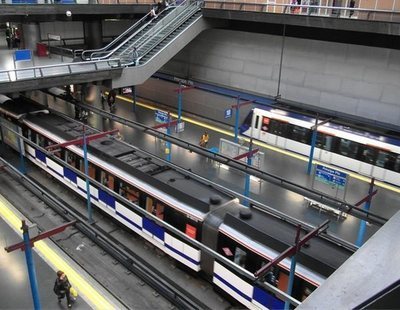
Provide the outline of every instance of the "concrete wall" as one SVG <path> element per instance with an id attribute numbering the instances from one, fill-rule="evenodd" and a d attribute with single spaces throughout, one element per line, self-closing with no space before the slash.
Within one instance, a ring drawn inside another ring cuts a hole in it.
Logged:
<path id="1" fill-rule="evenodd" d="M 280 93 L 283 98 L 371 119 L 398 125 L 400 124 L 400 51 L 387 49 L 293 38 L 286 38 L 283 59 Z M 216 29 L 203 32 L 161 70 L 178 76 L 200 80 L 264 95 L 274 96 L 277 94 L 280 58 L 282 39 L 278 36 L 233 31 Z"/>
<path id="2" fill-rule="evenodd" d="M 48 22 L 40 23 L 40 27 L 41 37 L 42 40 L 47 40 L 47 33 L 59 35 L 63 38 L 84 38 L 83 22 L 79 21 L 72 21 L 70 22 Z M 120 34 L 130 26 L 133 25 L 135 21 L 129 20 L 120 20 L 116 21 L 102 21 L 102 26 L 103 36 L 117 36 Z"/>

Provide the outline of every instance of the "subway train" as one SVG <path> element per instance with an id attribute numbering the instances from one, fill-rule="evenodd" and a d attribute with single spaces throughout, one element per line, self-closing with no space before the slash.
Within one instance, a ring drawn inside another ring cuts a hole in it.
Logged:
<path id="1" fill-rule="evenodd" d="M 379 134 L 352 128 L 332 122 L 328 122 L 318 127 L 317 137 L 315 146 L 314 159 L 365 175 L 383 181 L 400 186 L 400 140 Z M 275 146 L 308 156 L 310 152 L 312 135 L 311 127 L 315 125 L 315 118 L 270 107 L 253 108 L 245 119 L 240 129 L 242 134 Z"/>
<path id="2" fill-rule="evenodd" d="M 91 203 L 104 213 L 157 247 L 176 260 L 178 265 L 205 278 L 212 283 L 214 288 L 232 301 L 250 309 L 278 309 L 284 307 L 284 302 L 268 291 L 265 281 L 269 281 L 266 276 L 254 281 L 250 276 L 294 243 L 297 227 L 282 218 L 272 215 L 258 206 L 244 207 L 235 196 L 177 169 L 158 157 L 150 156 L 112 137 L 105 137 L 91 142 L 88 146 L 89 177 L 103 186 L 93 183 L 89 186 Z M 0 118 L 2 126 L 1 140 L 17 151 L 21 149 L 27 159 L 83 198 L 87 197 L 85 180 L 70 167 L 84 171 L 83 150 L 77 146 L 69 146 L 56 151 L 53 155 L 64 161 L 62 166 L 40 148 L 82 137 L 82 124 L 54 113 L 22 96 L 14 99 L 0 95 Z M 297 264 L 292 296 L 299 300 L 303 300 L 346 260 L 353 254 L 353 249 L 320 236 L 311 240 L 297 255 Z M 285 259 L 273 269 L 274 280 L 271 284 L 283 291 L 287 290 L 291 260 Z M 183 238 L 175 231 L 154 221 L 154 217 L 170 225 L 187 236 L 194 239 L 221 255 L 216 256 L 197 247 Z M 20 146 L 16 134 L 6 128 L 7 127 L 21 133 L 36 146 L 23 142 Z M 111 196 L 104 188 L 105 186 L 116 194 Z M 94 133 L 94 129 L 86 128 L 86 134 Z M 307 232 L 302 228 L 302 236 Z"/>

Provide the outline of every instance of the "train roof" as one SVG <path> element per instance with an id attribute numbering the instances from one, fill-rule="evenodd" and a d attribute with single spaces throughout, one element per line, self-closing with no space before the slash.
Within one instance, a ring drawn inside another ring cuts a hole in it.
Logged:
<path id="1" fill-rule="evenodd" d="M 0 112 L 12 117 L 16 119 L 20 119 L 28 114 L 45 113 L 50 113 L 44 106 L 33 101 L 29 99 L 20 97 L 18 98 L 12 99 L 0 94 Z"/>
<path id="2" fill-rule="evenodd" d="M 210 198 L 216 195 L 220 196 L 222 203 L 232 200 L 234 197 L 227 194 L 209 185 L 192 178 L 189 174 L 185 174 L 174 169 L 158 158 L 139 151 L 115 139 L 108 137 L 104 137 L 90 142 L 88 147 L 89 153 L 124 172 L 124 174 L 136 178 L 178 200 L 188 206 L 186 211 L 203 219 L 210 210 Z M 70 140 L 83 136 L 83 128 L 80 123 L 74 122 L 53 114 L 43 116 L 29 116 L 27 120 L 56 135 L 65 140 Z M 89 135 L 96 132 L 88 128 L 85 133 Z"/>
<path id="3" fill-rule="evenodd" d="M 248 219 L 243 219 L 238 212 L 227 214 L 224 220 L 224 224 L 230 228 L 230 234 L 246 235 L 257 243 L 264 245 L 281 253 L 294 244 L 296 233 L 296 226 L 255 208 L 251 208 L 252 217 Z M 301 251 L 297 256 L 298 262 L 304 266 L 309 268 L 322 275 L 327 277 L 331 274 L 349 258 L 353 253 L 353 251 L 318 237 L 310 240 L 307 247 L 302 247 Z M 305 235 L 306 231 L 302 228 L 301 236 Z"/>

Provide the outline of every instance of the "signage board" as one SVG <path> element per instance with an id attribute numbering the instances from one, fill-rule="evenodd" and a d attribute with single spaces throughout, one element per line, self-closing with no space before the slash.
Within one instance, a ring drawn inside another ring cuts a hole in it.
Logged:
<path id="1" fill-rule="evenodd" d="M 48 39 L 51 40 L 59 41 L 61 40 L 61 36 L 60 35 L 48 34 Z"/>
<path id="2" fill-rule="evenodd" d="M 224 113 L 224 117 L 225 119 L 233 117 L 232 116 L 232 109 L 230 108 L 228 109 L 226 109 Z"/>
<path id="3" fill-rule="evenodd" d="M 341 188 L 344 188 L 346 184 L 347 178 L 347 174 L 337 170 L 323 166 L 324 165 L 316 165 L 315 176 L 317 180 L 326 184 L 331 185 L 337 186 Z"/>
<path id="4" fill-rule="evenodd" d="M 182 122 L 177 123 L 176 127 L 176 131 L 177 133 L 182 132 L 183 132 L 185 127 L 185 123 L 181 121 Z"/>
<path id="5" fill-rule="evenodd" d="M 155 121 L 159 123 L 167 123 L 168 121 L 168 113 L 164 111 L 158 110 L 156 110 L 155 113 Z"/>
<path id="6" fill-rule="evenodd" d="M 32 59 L 32 55 L 31 50 L 25 49 L 27 50 L 16 50 L 15 53 L 15 61 L 31 61 Z"/>

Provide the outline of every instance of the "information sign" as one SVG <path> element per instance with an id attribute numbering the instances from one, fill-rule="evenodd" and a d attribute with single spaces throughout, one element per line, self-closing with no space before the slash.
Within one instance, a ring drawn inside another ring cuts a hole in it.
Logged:
<path id="1" fill-rule="evenodd" d="M 185 123 L 181 121 L 182 122 L 177 123 L 176 127 L 176 131 L 177 133 L 182 132 L 183 132 L 185 127 Z"/>
<path id="2" fill-rule="evenodd" d="M 319 181 L 329 185 L 334 185 L 343 188 L 345 187 L 347 178 L 347 174 L 337 170 L 326 167 L 322 165 L 316 165 L 315 176 L 315 178 Z"/>
<path id="3" fill-rule="evenodd" d="M 155 113 L 155 121 L 159 123 L 167 123 L 168 121 L 168 113 L 164 111 L 158 110 L 156 110 Z"/>
<path id="4" fill-rule="evenodd" d="M 25 49 L 27 50 L 16 50 L 15 53 L 15 61 L 30 61 L 32 59 L 31 54 L 31 50 Z"/>
<path id="5" fill-rule="evenodd" d="M 224 117 L 225 119 L 233 117 L 232 116 L 232 109 L 230 108 L 225 110 Z"/>

